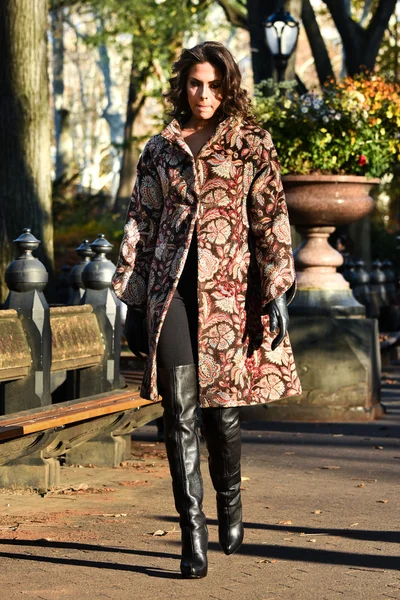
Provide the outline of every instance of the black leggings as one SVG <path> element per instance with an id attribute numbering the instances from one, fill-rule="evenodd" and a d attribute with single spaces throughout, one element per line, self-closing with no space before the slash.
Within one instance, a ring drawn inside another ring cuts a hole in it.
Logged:
<path id="1" fill-rule="evenodd" d="M 158 366 L 162 368 L 167 368 L 184 365 L 193 364 L 197 364 L 198 355 L 197 346 L 197 317 L 198 313 L 197 306 L 197 294 L 195 298 L 191 295 L 186 297 L 177 290 L 172 298 L 160 335 L 157 352 L 157 358 Z"/>
<path id="2" fill-rule="evenodd" d="M 167 312 L 160 335 L 157 351 L 157 362 L 159 367 L 166 368 L 198 363 L 198 343 L 197 339 L 198 321 L 197 276 L 197 244 L 196 233 L 194 233 L 185 265 L 176 290 Z"/>

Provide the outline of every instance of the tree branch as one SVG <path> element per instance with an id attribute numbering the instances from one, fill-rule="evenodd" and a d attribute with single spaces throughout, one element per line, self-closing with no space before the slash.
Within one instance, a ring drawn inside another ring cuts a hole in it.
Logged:
<path id="1" fill-rule="evenodd" d="M 348 13 L 346 0 L 323 0 L 330 12 L 342 40 L 345 57 L 346 69 L 349 75 L 353 75 L 360 71 L 361 64 L 364 64 L 363 55 L 365 31 L 358 23 L 354 21 Z"/>
<path id="2" fill-rule="evenodd" d="M 302 11 L 301 16 L 315 62 L 317 72 L 320 83 L 322 86 L 330 77 L 334 78 L 334 75 L 330 59 L 314 13 L 310 0 L 303 0 Z"/>
<path id="3" fill-rule="evenodd" d="M 372 70 L 375 64 L 376 59 L 385 31 L 387 28 L 389 20 L 396 7 L 397 0 L 380 0 L 377 8 L 367 29 L 365 31 L 367 42 L 365 50 L 365 65 L 368 69 Z"/>
<path id="4" fill-rule="evenodd" d="M 232 25 L 237 27 L 241 27 L 247 30 L 249 29 L 249 26 L 247 17 L 248 13 L 247 10 L 246 3 L 241 0 L 217 0 L 219 5 L 221 6 L 228 20 Z"/>
<path id="5" fill-rule="evenodd" d="M 360 25 L 363 25 L 364 21 L 366 20 L 368 16 L 371 11 L 373 3 L 373 0 L 365 0 L 365 1 L 361 17 L 359 23 L 360 21 Z"/>
<path id="6" fill-rule="evenodd" d="M 80 0 L 50 0 L 50 4 L 49 7 L 52 11 L 54 9 L 56 10 L 68 7 L 71 7 L 78 4 Z"/>
<path id="7" fill-rule="evenodd" d="M 334 21 L 336 27 L 343 40 L 343 44 L 351 44 L 352 36 L 360 37 L 364 31 L 360 24 L 354 21 L 348 13 L 346 0 L 324 0 L 324 2 L 328 8 Z"/>
<path id="8" fill-rule="evenodd" d="M 380 0 L 377 8 L 367 29 L 363 29 L 361 25 L 353 20 L 346 12 L 346 0 L 324 0 L 331 14 L 337 29 L 342 39 L 346 60 L 346 64 L 347 72 L 351 75 L 358 74 L 363 66 L 370 70 L 373 70 L 384 33 L 387 27 L 391 14 L 394 12 L 397 0 Z"/>

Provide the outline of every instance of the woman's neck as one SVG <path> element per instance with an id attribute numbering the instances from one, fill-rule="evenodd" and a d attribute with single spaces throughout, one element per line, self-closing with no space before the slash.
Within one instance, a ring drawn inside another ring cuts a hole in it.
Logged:
<path id="1" fill-rule="evenodd" d="M 188 121 L 184 124 L 182 128 L 192 130 L 195 132 L 212 128 L 216 128 L 218 121 L 217 117 L 213 117 L 209 119 L 197 119 L 193 114 Z"/>

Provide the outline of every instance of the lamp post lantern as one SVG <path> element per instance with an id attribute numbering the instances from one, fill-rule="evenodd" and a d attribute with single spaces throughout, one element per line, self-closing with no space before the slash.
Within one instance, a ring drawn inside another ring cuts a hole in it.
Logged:
<path id="1" fill-rule="evenodd" d="M 278 76 L 278 82 L 283 80 L 285 70 L 289 59 L 296 45 L 299 32 L 299 23 L 287 12 L 282 8 L 266 19 L 264 23 L 266 42 L 273 57 Z"/>

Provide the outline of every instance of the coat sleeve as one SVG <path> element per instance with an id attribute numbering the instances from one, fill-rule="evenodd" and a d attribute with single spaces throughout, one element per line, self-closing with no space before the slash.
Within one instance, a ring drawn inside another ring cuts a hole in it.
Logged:
<path id="1" fill-rule="evenodd" d="M 149 142 L 145 147 L 138 162 L 136 178 L 128 210 L 115 273 L 112 280 L 112 285 L 115 293 L 123 302 L 137 310 L 145 312 L 147 303 L 147 289 L 150 267 L 155 251 L 159 225 L 163 204 L 163 196 L 160 180 L 152 158 Z"/>
<path id="2" fill-rule="evenodd" d="M 265 138 L 259 149 L 259 159 L 256 169 L 256 173 L 249 192 L 249 222 L 254 242 L 256 259 L 260 270 L 263 308 L 272 300 L 286 293 L 288 304 L 293 299 L 296 289 L 296 277 L 292 250 L 290 226 L 277 153 L 269 134 Z"/>

